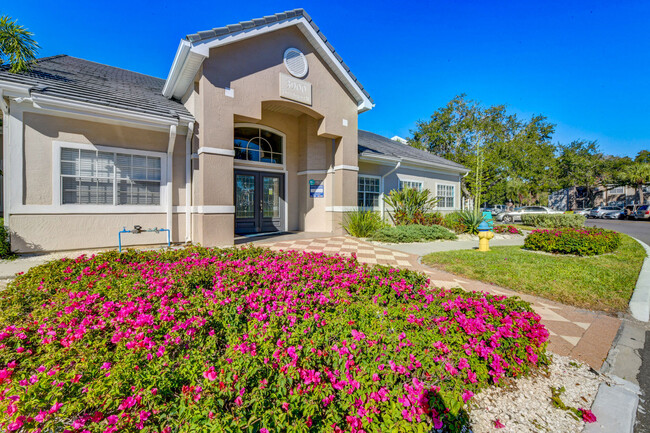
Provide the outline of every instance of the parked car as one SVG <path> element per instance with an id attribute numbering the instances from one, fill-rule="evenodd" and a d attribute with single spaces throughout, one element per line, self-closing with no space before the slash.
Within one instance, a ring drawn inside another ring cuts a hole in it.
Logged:
<path id="1" fill-rule="evenodd" d="M 547 214 L 563 214 L 563 212 L 552 209 L 547 207 L 539 206 L 527 206 L 523 207 L 517 208 L 514 211 L 504 212 L 496 216 L 496 221 L 502 221 L 507 223 L 511 223 L 517 221 L 521 221 L 522 215 Z"/>
<path id="2" fill-rule="evenodd" d="M 640 205 L 628 205 L 623 208 L 623 209 L 619 214 L 619 219 L 630 219 L 634 220 L 636 212 L 639 206 Z"/>
<path id="3" fill-rule="evenodd" d="M 612 211 L 616 211 L 620 212 L 623 208 L 612 206 L 598 206 L 591 209 L 588 216 L 590 218 L 602 218 L 603 214 Z"/>
<path id="4" fill-rule="evenodd" d="M 576 214 L 583 215 L 588 217 L 591 210 L 591 208 L 581 208 L 583 209 L 578 209 L 574 210 L 574 214 Z"/>
<path id="5" fill-rule="evenodd" d="M 613 211 L 608 211 L 604 212 L 601 216 L 601 218 L 606 219 L 620 219 L 621 213 L 622 215 L 623 210 L 619 211 L 620 210 L 611 210 Z"/>
<path id="6" fill-rule="evenodd" d="M 650 205 L 642 205 L 638 207 L 638 208 L 635 215 L 636 219 L 641 219 L 650 220 Z"/>

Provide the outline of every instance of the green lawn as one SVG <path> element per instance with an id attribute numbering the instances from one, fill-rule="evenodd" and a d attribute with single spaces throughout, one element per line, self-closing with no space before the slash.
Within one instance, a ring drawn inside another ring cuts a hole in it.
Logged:
<path id="1" fill-rule="evenodd" d="M 524 250 L 520 247 L 494 247 L 490 253 L 480 253 L 475 250 L 463 250 L 429 254 L 423 258 L 423 263 L 458 275 L 499 285 L 521 293 L 527 293 L 575 306 L 612 312 L 626 310 L 645 256 L 645 251 L 636 241 L 623 234 L 622 243 L 618 250 L 611 254 L 593 257 L 580 257 L 542 254 Z"/>

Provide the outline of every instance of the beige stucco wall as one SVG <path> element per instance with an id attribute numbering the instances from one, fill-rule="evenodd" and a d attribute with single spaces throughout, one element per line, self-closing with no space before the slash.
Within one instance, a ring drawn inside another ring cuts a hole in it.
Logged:
<path id="1" fill-rule="evenodd" d="M 12 250 L 19 252 L 33 252 L 71 250 L 94 248 L 113 248 L 118 246 L 118 232 L 125 227 L 129 230 L 135 225 L 140 225 L 144 228 L 165 227 L 166 223 L 166 214 L 119 214 L 110 214 L 15 215 L 10 216 L 11 241 Z M 122 236 L 123 247 L 139 245 L 166 244 L 167 240 L 167 232 L 158 233 L 126 234 Z M 174 214 L 174 223 L 173 240 L 184 239 L 185 233 L 185 214 Z"/>
<path id="2" fill-rule="evenodd" d="M 296 28 L 286 28 L 258 37 L 213 49 L 197 75 L 194 87 L 184 98 L 186 106 L 197 119 L 197 134 L 193 144 L 195 150 L 204 147 L 232 150 L 234 122 L 246 122 L 269 126 L 286 134 L 287 199 L 289 204 L 288 225 L 289 230 L 330 231 L 335 230 L 334 215 L 325 209 L 332 206 L 350 206 L 356 204 L 356 193 L 351 193 L 343 187 L 342 177 L 353 178 L 356 185 L 356 171 L 340 170 L 333 174 L 297 175 L 301 170 L 329 170 L 334 165 L 357 166 L 357 104 L 314 51 L 310 44 Z M 232 157 L 202 154 L 192 169 L 199 180 L 193 191 L 194 205 L 234 205 Z M 305 54 L 309 63 L 309 71 L 304 80 L 312 84 L 312 105 L 307 105 L 279 98 L 279 73 L 288 74 L 282 60 L 284 51 L 290 47 L 298 48 Z M 322 199 L 310 199 L 307 184 L 311 178 L 325 181 L 326 197 Z M 331 139 L 336 139 L 334 159 L 331 154 Z M 221 173 L 217 179 L 204 171 L 215 171 Z M 226 89 L 231 89 L 235 97 L 226 96 Z"/>
<path id="3" fill-rule="evenodd" d="M 13 212 L 9 220 L 13 250 L 23 252 L 115 247 L 118 242 L 118 231 L 125 227 L 129 229 L 138 224 L 145 228 L 167 228 L 165 209 L 155 213 L 122 213 L 118 206 L 108 208 L 105 213 L 61 213 L 64 207 L 48 215 L 47 208 L 60 205 L 53 202 L 52 170 L 57 161 L 53 161 L 54 141 L 160 152 L 166 153 L 169 140 L 168 132 L 56 116 L 27 111 L 23 114 L 24 148 L 23 203 L 13 203 L 25 206 L 26 211 Z M 174 146 L 173 161 L 172 202 L 174 206 L 185 206 L 185 134 L 177 134 Z M 140 245 L 166 242 L 165 234 L 125 235 L 126 244 Z M 172 242 L 182 242 L 185 238 L 185 214 L 175 214 L 173 219 Z M 35 205 L 40 209 L 32 213 Z"/>

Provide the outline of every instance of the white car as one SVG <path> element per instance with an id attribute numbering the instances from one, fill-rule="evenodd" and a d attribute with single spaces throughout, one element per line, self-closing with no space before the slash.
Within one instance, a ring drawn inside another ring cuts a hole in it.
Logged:
<path id="1" fill-rule="evenodd" d="M 600 206 L 592 208 L 588 216 L 590 218 L 603 218 L 604 213 L 610 213 L 608 212 L 616 211 L 621 212 L 622 208 L 614 206 Z"/>
<path id="2" fill-rule="evenodd" d="M 517 221 L 521 221 L 522 215 L 549 214 L 563 214 L 564 212 L 555 210 L 547 207 L 541 206 L 527 206 L 519 208 L 512 211 L 499 214 L 496 218 L 497 221 L 502 221 L 507 223 L 511 223 Z"/>

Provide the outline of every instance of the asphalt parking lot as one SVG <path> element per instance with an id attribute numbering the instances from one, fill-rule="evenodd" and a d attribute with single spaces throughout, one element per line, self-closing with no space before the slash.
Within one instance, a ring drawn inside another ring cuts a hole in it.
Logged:
<path id="1" fill-rule="evenodd" d="M 650 220 L 616 220 L 594 219 L 587 219 L 585 225 L 588 226 L 604 228 L 620 232 L 636 238 L 650 245 Z"/>

